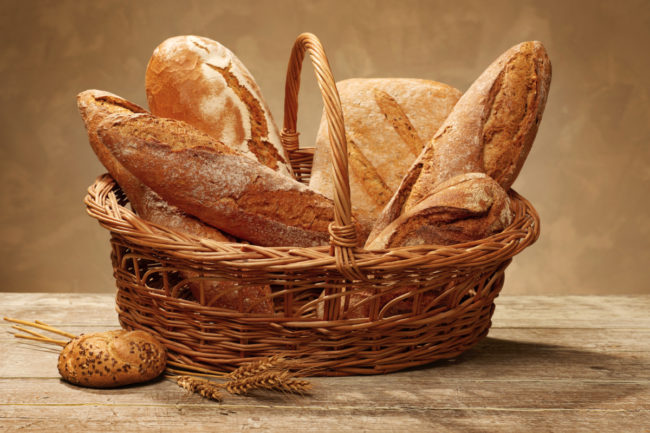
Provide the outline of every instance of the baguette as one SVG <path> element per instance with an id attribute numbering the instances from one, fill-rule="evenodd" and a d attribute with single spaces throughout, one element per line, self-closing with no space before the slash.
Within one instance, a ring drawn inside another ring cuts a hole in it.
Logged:
<path id="1" fill-rule="evenodd" d="M 170 205 L 128 171 L 110 152 L 99 139 L 97 132 L 100 123 L 110 115 L 118 113 L 126 114 L 147 113 L 143 108 L 111 93 L 98 90 L 86 90 L 77 96 L 78 107 L 87 129 L 90 145 L 100 161 L 123 190 L 127 196 L 134 210 L 143 218 L 154 223 L 165 226 L 178 231 L 218 241 L 230 241 L 232 240 L 215 228 L 209 226 L 183 212 L 175 206 Z"/>
<path id="2" fill-rule="evenodd" d="M 63 379 L 71 383 L 88 387 L 99 388 L 110 388 L 148 381 L 157 377 L 165 370 L 167 357 L 165 347 L 151 335 L 143 331 L 116 330 L 112 331 L 81 335 L 71 340 L 62 350 L 59 355 L 57 367 Z"/>
<path id="3" fill-rule="evenodd" d="M 149 61 L 146 72 L 146 93 L 151 112 L 155 115 L 184 121 L 243 154 L 255 159 L 272 169 L 287 176 L 293 177 L 290 161 L 268 107 L 253 77 L 240 60 L 229 50 L 218 42 L 199 36 L 176 36 L 166 40 L 155 49 Z"/>
<path id="4" fill-rule="evenodd" d="M 460 99 L 445 121 L 411 167 L 397 190 L 378 218 L 368 239 L 368 245 L 391 223 L 426 199 L 440 183 L 460 174 L 472 172 L 486 173 L 497 181 L 505 190 L 509 189 L 517 176 L 533 143 L 545 106 L 551 78 L 551 65 L 543 45 L 539 42 L 524 42 L 509 49 L 489 66 Z"/>
<path id="5" fill-rule="evenodd" d="M 185 213 L 175 206 L 169 204 L 132 174 L 118 161 L 101 141 L 97 134 L 100 123 L 112 114 L 147 114 L 146 110 L 126 100 L 108 92 L 96 90 L 88 90 L 79 94 L 77 98 L 79 110 L 86 125 L 90 144 L 99 159 L 126 194 L 132 207 L 142 218 L 159 225 L 184 233 L 221 242 L 229 242 L 234 240 L 215 228 Z M 271 291 L 269 286 L 249 286 L 235 287 L 227 282 L 209 282 L 204 285 L 203 297 L 213 306 L 242 312 L 250 310 L 250 304 L 254 313 L 273 313 L 273 308 L 269 299 Z M 201 285 L 192 279 L 198 275 L 186 272 L 183 276 L 191 278 L 188 286 L 196 300 L 201 300 Z"/>
<path id="6" fill-rule="evenodd" d="M 368 218 L 375 219 L 398 187 L 403 176 L 445 119 L 461 95 L 460 91 L 447 85 L 428 80 L 391 78 L 387 79 L 349 79 L 337 83 L 344 116 L 350 174 L 351 201 L 358 214 L 362 213 Z M 328 128 L 324 115 L 317 136 L 310 183 L 310 187 L 331 199 L 334 191 Z"/>
<path id="7" fill-rule="evenodd" d="M 100 127 L 99 136 L 101 140 L 124 166 L 167 201 L 192 215 L 237 237 L 262 246 L 308 246 L 327 245 L 329 238 L 328 227 L 333 218 L 333 202 L 295 180 L 280 174 L 219 142 L 184 122 L 145 114 L 116 114 L 106 119 Z"/>

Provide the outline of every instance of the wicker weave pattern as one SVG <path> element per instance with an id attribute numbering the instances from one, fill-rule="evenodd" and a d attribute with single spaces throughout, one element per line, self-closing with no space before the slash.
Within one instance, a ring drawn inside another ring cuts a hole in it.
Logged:
<path id="1" fill-rule="evenodd" d="M 332 246 L 311 248 L 265 247 L 232 243 L 221 243 L 176 232 L 143 220 L 126 208 L 126 198 L 109 175 L 100 176 L 89 189 L 85 201 L 89 214 L 111 232 L 112 260 L 118 290 L 117 298 L 118 316 L 123 327 L 151 331 L 167 345 L 173 361 L 218 370 L 237 368 L 241 363 L 276 354 L 301 358 L 303 366 L 313 374 L 331 375 L 384 373 L 459 355 L 487 334 L 494 307 L 493 301 L 503 286 L 505 269 L 513 256 L 535 241 L 539 234 L 539 218 L 532 206 L 514 191 L 510 191 L 515 218 L 512 224 L 503 232 L 482 240 L 446 247 L 418 246 L 379 251 L 368 251 L 351 247 L 349 188 L 347 184 L 347 154 L 338 94 L 322 48 L 315 37 L 307 34 L 299 37 L 293 50 L 288 72 L 284 137 L 296 176 L 305 183 L 309 178 L 313 149 L 299 149 L 295 127 L 300 67 L 305 51 L 309 51 L 323 95 L 332 137 L 334 170 L 342 176 L 335 201 L 336 219 L 331 226 Z M 274 314 L 252 314 L 253 303 L 241 312 L 212 307 L 215 300 L 201 296 L 202 304 L 189 298 L 189 283 L 233 280 L 238 286 L 270 284 Z"/>

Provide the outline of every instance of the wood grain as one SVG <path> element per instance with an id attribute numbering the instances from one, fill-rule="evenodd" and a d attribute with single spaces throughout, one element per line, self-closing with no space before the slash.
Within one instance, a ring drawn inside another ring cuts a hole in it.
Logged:
<path id="1" fill-rule="evenodd" d="M 499 297 L 490 336 L 459 358 L 384 376 L 367 377 L 313 378 L 314 391 L 305 397 L 256 393 L 254 397 L 229 396 L 220 404 L 189 394 L 170 381 L 164 379 L 143 385 L 109 390 L 91 390 L 62 383 L 56 370 L 57 349 L 15 339 L 9 323 L 0 324 L 0 427 L 0 431 L 58 431 L 64 423 L 69 428 L 92 432 L 119 430 L 192 431 L 277 431 L 290 432 L 317 431 L 461 431 L 465 432 L 574 431 L 647 431 L 650 419 L 650 297 Z M 66 295 L 0 293 L 3 315 L 28 320 L 39 319 L 75 334 L 118 327 L 112 295 Z"/>

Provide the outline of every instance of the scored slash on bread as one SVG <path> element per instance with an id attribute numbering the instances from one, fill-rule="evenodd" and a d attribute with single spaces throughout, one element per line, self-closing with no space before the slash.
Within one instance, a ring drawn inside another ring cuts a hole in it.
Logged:
<path id="1" fill-rule="evenodd" d="M 112 114 L 146 114 L 146 110 L 118 96 L 108 92 L 97 90 L 87 90 L 77 95 L 77 102 L 79 110 L 87 130 L 90 144 L 99 159 L 126 194 L 134 210 L 143 218 L 154 223 L 194 235 L 219 241 L 228 241 L 232 240 L 217 229 L 209 226 L 168 203 L 131 173 L 118 161 L 99 139 L 97 134 L 100 123 Z"/>
<path id="2" fill-rule="evenodd" d="M 505 190 L 509 189 L 519 172 L 533 143 L 545 106 L 551 79 L 551 65 L 543 45 L 538 41 L 520 43 L 506 51 L 485 70 L 460 99 L 444 122 L 405 175 L 398 189 L 377 219 L 366 244 L 366 248 L 377 249 L 400 245 L 397 238 L 382 231 L 395 232 L 395 221 L 414 221 L 411 212 L 417 210 L 421 224 L 428 225 L 430 230 L 434 230 L 439 218 L 434 211 L 427 219 L 422 219 L 422 205 L 442 183 L 461 174 L 474 172 L 487 173 Z M 477 239 L 486 236 L 476 232 Z M 420 243 L 429 243 L 424 238 Z M 429 234 L 427 238 L 431 240 L 433 235 Z M 387 243 L 388 238 L 395 240 Z"/>
<path id="3" fill-rule="evenodd" d="M 461 95 L 460 91 L 448 85 L 432 81 L 419 79 L 387 78 L 383 79 L 348 79 L 337 83 L 345 121 L 345 129 L 347 141 L 352 205 L 357 213 L 370 220 L 374 221 L 399 185 L 403 175 L 422 150 L 423 146 L 435 133 Z M 318 133 L 311 176 L 310 187 L 331 198 L 334 192 L 327 122 L 323 116 Z"/>
<path id="4" fill-rule="evenodd" d="M 144 184 L 121 164 L 99 138 L 98 134 L 99 124 L 112 114 L 130 115 L 135 114 L 147 114 L 146 110 L 114 94 L 98 90 L 88 90 L 79 94 L 77 98 L 79 111 L 85 123 L 91 146 L 100 160 L 127 196 L 134 210 L 144 219 L 179 232 L 222 242 L 229 242 L 234 240 L 215 228 L 173 206 Z M 240 311 L 253 303 L 253 312 L 268 313 L 273 312 L 273 307 L 270 303 L 270 287 L 262 285 L 238 287 L 229 282 L 213 281 L 203 282 L 203 294 L 201 284 L 190 278 L 188 286 L 197 300 L 203 298 L 213 306 Z M 188 277 L 197 277 L 191 272 L 184 275 Z M 263 302 L 257 301 L 264 298 Z"/>
<path id="5" fill-rule="evenodd" d="M 509 197 L 500 185 L 490 177 L 483 173 L 467 173 L 458 175 L 438 185 L 426 199 L 393 221 L 377 236 L 365 246 L 369 249 L 381 249 L 393 246 L 410 246 L 426 244 L 437 245 L 447 245 L 465 242 L 483 238 L 502 231 L 512 222 Z"/>
<path id="6" fill-rule="evenodd" d="M 189 35 L 168 38 L 155 49 L 148 63 L 146 74 L 146 90 L 149 106 L 153 115 L 184 121 L 243 154 L 255 159 L 270 168 L 289 177 L 294 177 L 288 155 L 281 142 L 279 134 L 268 107 L 257 84 L 242 62 L 228 49 L 216 41 L 203 37 Z"/>
<path id="7" fill-rule="evenodd" d="M 99 138 L 126 168 L 167 201 L 188 213 L 234 236 L 262 246 L 310 246 L 327 245 L 329 240 L 328 226 L 333 220 L 333 202 L 295 180 L 280 174 L 219 142 L 185 122 L 143 114 L 116 114 L 106 119 L 99 128 Z M 364 241 L 360 233 L 360 244 Z"/>

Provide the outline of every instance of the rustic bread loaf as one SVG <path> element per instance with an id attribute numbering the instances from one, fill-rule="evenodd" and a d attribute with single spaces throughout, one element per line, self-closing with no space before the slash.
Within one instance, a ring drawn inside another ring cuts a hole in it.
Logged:
<path id="1" fill-rule="evenodd" d="M 232 52 L 216 41 L 196 36 L 177 36 L 166 40 L 156 48 L 148 64 L 146 74 L 146 90 L 149 106 L 152 114 L 184 121 L 201 130 L 215 139 L 281 173 L 293 177 L 289 158 L 281 143 L 277 127 L 253 77 L 243 64 Z"/>
<path id="2" fill-rule="evenodd" d="M 71 340 L 62 350 L 58 359 L 58 369 L 63 379 L 71 383 L 88 387 L 101 388 L 115 387 L 148 381 L 157 377 L 165 370 L 167 357 L 165 347 L 151 335 L 143 331 L 116 330 L 112 331 L 82 335 Z"/>
<path id="3" fill-rule="evenodd" d="M 218 230 L 187 214 L 175 206 L 169 204 L 127 170 L 112 154 L 99 139 L 97 133 L 99 124 L 111 114 L 120 113 L 124 114 L 147 113 L 144 109 L 111 93 L 97 90 L 88 90 L 79 94 L 77 98 L 79 110 L 85 123 L 91 146 L 102 163 L 126 194 L 134 210 L 144 219 L 179 232 L 223 242 L 234 240 Z M 255 286 L 235 288 L 225 282 L 209 282 L 204 285 L 203 295 L 213 306 L 238 311 L 245 311 L 239 308 L 246 308 L 252 304 L 256 313 L 271 313 L 273 309 L 270 301 L 256 302 L 260 299 L 267 299 L 271 292 L 269 286 Z M 188 285 L 197 301 L 201 298 L 200 284 L 192 280 Z M 197 277 L 193 274 L 186 274 L 185 277 Z"/>
<path id="4" fill-rule="evenodd" d="M 448 85 L 428 80 L 391 78 L 387 79 L 350 79 L 338 82 L 337 87 L 340 96 L 345 122 L 350 178 L 351 201 L 357 212 L 362 213 L 374 220 L 390 199 L 407 170 L 437 130 L 461 96 L 460 91 Z M 310 183 L 311 188 L 332 199 L 334 191 L 327 121 L 323 115 L 317 137 Z"/>
<path id="5" fill-rule="evenodd" d="M 114 94 L 98 90 L 87 90 L 77 95 L 77 104 L 87 130 L 90 144 L 100 161 L 126 194 L 134 210 L 143 218 L 154 223 L 182 232 L 219 241 L 229 241 L 228 237 L 215 228 L 205 224 L 174 206 L 170 205 L 127 170 L 120 163 L 103 144 L 97 136 L 98 125 L 109 115 L 117 113 L 129 114 L 138 113 L 148 113 L 144 109 Z"/>
<path id="6" fill-rule="evenodd" d="M 411 246 L 427 244 L 448 245 L 480 239 L 502 231 L 513 221 L 509 198 L 506 192 L 495 180 L 483 173 L 465 173 L 453 177 L 437 186 L 426 199 L 404 213 L 392 222 L 374 238 L 366 244 L 366 248 L 371 250 L 402 246 Z"/>
<path id="7" fill-rule="evenodd" d="M 213 139 L 185 122 L 142 114 L 121 115 L 117 114 L 106 119 L 100 127 L 99 137 L 123 165 L 166 200 L 192 215 L 237 237 L 262 246 L 314 246 L 327 244 L 329 239 L 328 226 L 333 220 L 333 206 L 331 200 L 311 190 L 306 186 L 273 170 Z"/>
<path id="8" fill-rule="evenodd" d="M 491 176 L 505 189 L 509 189 L 518 174 L 533 143 L 544 109 L 550 84 L 551 74 L 550 62 L 541 42 L 526 42 L 517 45 L 508 50 L 489 66 L 460 99 L 435 135 L 411 167 L 393 196 L 378 218 L 369 237 L 369 243 L 393 221 L 428 197 L 440 183 L 462 173 L 484 172 Z"/>

